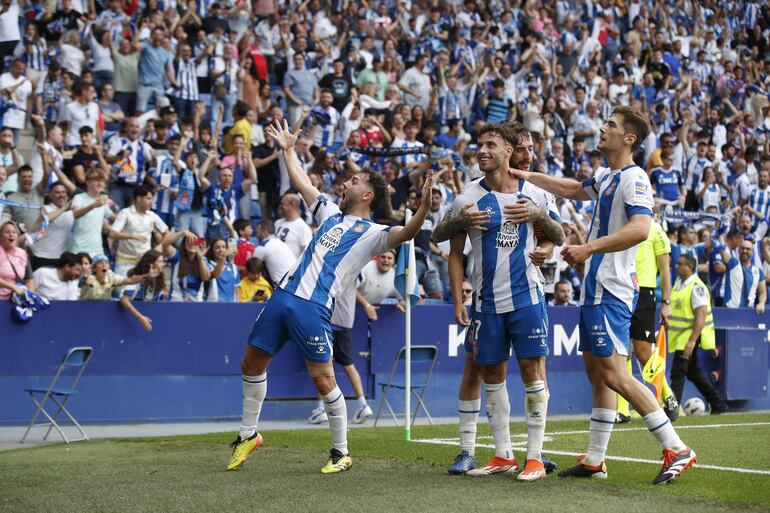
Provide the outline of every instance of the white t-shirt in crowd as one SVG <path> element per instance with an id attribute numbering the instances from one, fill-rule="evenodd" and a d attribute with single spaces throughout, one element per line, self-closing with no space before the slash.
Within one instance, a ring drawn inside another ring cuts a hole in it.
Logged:
<path id="1" fill-rule="evenodd" d="M 288 245 L 294 255 L 295 259 L 299 257 L 304 249 L 310 242 L 313 235 L 312 230 L 302 218 L 298 218 L 292 221 L 288 221 L 282 218 L 275 221 L 275 235 Z"/>
<path id="2" fill-rule="evenodd" d="M 31 81 L 23 75 L 15 78 L 9 71 L 0 75 L 0 90 L 21 84 L 11 94 L 10 100 L 19 108 L 12 108 L 6 111 L 3 117 L 3 126 L 16 129 L 23 129 L 25 125 L 27 104 L 27 100 L 33 89 Z"/>
<path id="3" fill-rule="evenodd" d="M 43 172 L 42 159 L 39 152 L 35 149 L 32 153 L 29 164 L 33 172 L 33 185 L 37 186 L 43 178 Z M 53 153 L 55 162 L 59 170 L 64 171 L 64 165 L 62 153 L 47 141 L 42 144 L 44 144 L 46 151 Z M 50 181 L 51 184 L 59 181 L 55 173 L 52 170 Z"/>
<path id="4" fill-rule="evenodd" d="M 72 229 L 74 222 L 74 216 L 72 211 L 68 210 L 49 223 L 46 236 L 35 242 L 32 248 L 33 253 L 37 258 L 58 259 L 61 254 L 69 249 Z M 44 208 L 48 216 L 57 211 L 59 209 L 54 204 L 48 204 Z"/>
<path id="5" fill-rule="evenodd" d="M 92 257 L 96 255 L 104 253 L 102 238 L 102 228 L 105 220 L 113 217 L 113 213 L 106 204 L 99 208 L 95 208 L 79 218 L 74 223 L 72 233 L 72 243 L 70 251 L 74 253 L 86 252 Z M 79 209 L 92 205 L 96 200 L 86 193 L 81 193 L 74 196 L 72 203 L 72 210 Z"/>
<path id="6" fill-rule="evenodd" d="M 61 300 L 74 301 L 79 298 L 78 280 L 64 281 L 59 279 L 57 268 L 42 267 L 33 272 L 33 278 L 35 285 L 37 294 L 49 300 Z"/>
<path id="7" fill-rule="evenodd" d="M 297 258 L 287 244 L 274 236 L 270 236 L 263 245 L 256 247 L 252 256 L 261 260 L 267 268 L 269 277 L 274 284 L 278 284 L 283 277 L 293 266 Z"/>
<path id="8" fill-rule="evenodd" d="M 99 113 L 98 105 L 94 102 L 90 102 L 84 105 L 77 101 L 72 101 L 67 104 L 62 115 L 62 121 L 69 121 L 69 129 L 66 135 L 65 142 L 67 146 L 77 146 L 81 144 L 79 131 L 82 127 L 87 126 L 93 129 L 95 134 L 97 133 L 97 124 Z"/>
<path id="9" fill-rule="evenodd" d="M 123 263 L 138 263 L 142 255 L 151 249 L 151 242 L 153 230 L 164 234 L 169 228 L 154 211 L 149 210 L 140 214 L 133 205 L 123 209 L 119 212 L 111 228 L 116 231 L 134 235 L 141 235 L 146 238 L 142 241 L 132 239 L 120 241 L 115 261 Z"/>
<path id="10" fill-rule="evenodd" d="M 21 40 L 19 19 L 20 13 L 19 4 L 17 0 L 12 0 L 7 11 L 0 15 L 0 42 L 17 41 Z"/>
<path id="11" fill-rule="evenodd" d="M 358 290 L 369 303 L 375 305 L 380 304 L 385 298 L 392 297 L 399 297 L 398 293 L 394 285 L 395 271 L 393 267 L 385 273 L 381 273 L 377 266 L 377 262 L 373 260 L 366 265 L 362 270 L 360 274 L 360 281 Z"/>

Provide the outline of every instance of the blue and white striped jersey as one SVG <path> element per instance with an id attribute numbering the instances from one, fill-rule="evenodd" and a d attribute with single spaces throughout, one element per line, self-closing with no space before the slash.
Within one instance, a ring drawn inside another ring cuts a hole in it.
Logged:
<path id="1" fill-rule="evenodd" d="M 390 227 L 375 223 L 371 220 L 341 213 L 339 207 L 320 195 L 310 209 L 321 225 L 297 261 L 279 283 L 279 287 L 296 296 L 306 299 L 333 309 L 334 298 L 342 291 L 355 286 L 355 280 L 362 269 L 373 257 L 388 249 L 387 238 Z"/>
<path id="2" fill-rule="evenodd" d="M 742 265 L 737 258 L 733 257 L 727 264 L 726 277 L 724 281 L 726 285 L 724 295 L 724 306 L 730 308 L 754 307 L 757 295 L 759 282 L 765 281 L 765 275 L 762 269 L 755 265 L 751 264 L 747 266 Z"/>
<path id="3" fill-rule="evenodd" d="M 171 191 L 177 189 L 179 180 L 179 175 L 173 164 L 173 157 L 168 155 L 157 157 L 157 163 L 156 167 L 150 170 L 150 174 L 157 184 L 161 185 L 164 180 L 162 175 L 169 175 L 167 188 L 159 188 L 154 196 L 153 209 L 156 213 L 169 214 L 174 212 L 174 198 L 171 197 Z M 180 161 L 180 163 L 184 168 L 184 163 Z"/>
<path id="4" fill-rule="evenodd" d="M 424 161 L 427 158 L 425 154 L 421 153 L 414 154 L 409 154 L 396 157 L 404 170 L 404 174 L 408 174 L 406 167 L 411 164 Z M 395 138 L 391 145 L 391 148 L 420 148 L 424 146 L 423 142 L 417 141 L 408 141 L 399 138 Z"/>
<path id="5" fill-rule="evenodd" d="M 186 61 L 181 58 L 174 60 L 173 68 L 175 79 L 179 85 L 179 89 L 175 90 L 174 95 L 180 99 L 196 101 L 199 99 L 199 92 L 196 71 L 197 65 L 196 61 L 192 58 Z"/>
<path id="6" fill-rule="evenodd" d="M 466 204 L 475 204 L 473 209 L 484 210 L 490 212 L 490 222 L 485 226 L 486 230 L 470 229 L 469 234 L 473 255 L 474 297 L 476 311 L 486 313 L 504 313 L 543 302 L 543 292 L 544 280 L 539 268 L 532 264 L 528 255 L 537 245 L 533 223 L 517 224 L 503 219 L 503 209 L 505 205 L 512 205 L 522 198 L 529 199 L 541 208 L 547 208 L 550 216 L 560 222 L 559 216 L 554 197 L 549 193 L 528 182 L 519 181 L 519 193 L 499 193 L 489 189 L 483 178 L 469 184 L 463 193 L 454 200 L 451 210 L 459 212 Z"/>
<path id="7" fill-rule="evenodd" d="M 653 201 L 651 184 L 645 171 L 636 165 L 630 165 L 618 170 L 600 168 L 595 176 L 584 181 L 583 188 L 591 199 L 597 200 L 588 236 L 589 242 L 616 232 L 628 223 L 630 217 L 637 215 L 652 215 Z M 616 301 L 626 304 L 630 311 L 633 311 L 638 287 L 636 280 L 635 265 L 637 246 L 625 250 L 611 253 L 596 253 L 586 261 L 584 283 L 581 293 L 581 305 L 596 305 Z"/>
<path id="8" fill-rule="evenodd" d="M 748 205 L 752 208 L 758 211 L 765 217 L 770 217 L 770 187 L 766 187 L 763 189 L 757 187 L 750 191 L 748 199 Z"/>

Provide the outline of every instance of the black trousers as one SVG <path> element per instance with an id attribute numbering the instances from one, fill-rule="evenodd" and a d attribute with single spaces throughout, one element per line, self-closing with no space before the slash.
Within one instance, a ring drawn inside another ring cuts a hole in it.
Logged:
<path id="1" fill-rule="evenodd" d="M 696 347 L 693 351 L 690 358 L 685 358 L 682 351 L 676 351 L 670 376 L 670 387 L 678 402 L 682 405 L 682 397 L 685 379 L 689 379 L 712 407 L 720 408 L 724 406 L 724 400 L 700 368 L 698 364 L 698 360 L 697 343 Z"/>

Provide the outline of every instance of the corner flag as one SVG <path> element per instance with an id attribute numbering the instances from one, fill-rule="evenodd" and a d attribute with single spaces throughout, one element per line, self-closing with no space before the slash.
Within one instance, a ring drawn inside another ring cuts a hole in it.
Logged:
<path id="1" fill-rule="evenodd" d="M 660 401 L 663 391 L 665 381 L 666 359 L 667 352 L 666 343 L 666 328 L 662 324 L 657 336 L 655 350 L 642 371 L 642 376 L 645 382 L 652 383 L 656 390 L 656 399 Z"/>
<path id="2" fill-rule="evenodd" d="M 415 305 L 420 298 L 416 274 L 416 260 L 413 240 L 402 244 L 396 264 L 396 273 L 394 281 L 395 288 L 404 300 L 407 301 L 407 290 L 409 291 L 408 296 L 411 305 Z"/>

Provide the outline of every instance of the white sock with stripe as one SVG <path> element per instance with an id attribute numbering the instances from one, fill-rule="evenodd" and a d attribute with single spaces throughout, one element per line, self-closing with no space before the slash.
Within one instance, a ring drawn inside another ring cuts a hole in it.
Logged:
<path id="1" fill-rule="evenodd" d="M 589 427 L 589 440 L 588 449 L 582 464 L 590 466 L 598 466 L 603 462 L 607 449 L 613 428 L 616 415 L 616 411 L 604 408 L 592 408 L 591 417 Z"/>
<path id="2" fill-rule="evenodd" d="M 475 455 L 475 445 L 477 429 L 477 422 L 480 410 L 481 402 L 481 398 L 467 401 L 460 400 L 458 402 L 460 442 L 461 451 L 466 451 L 471 455 Z"/>
<path id="3" fill-rule="evenodd" d="M 338 450 L 344 455 L 348 454 L 347 431 L 347 415 L 346 402 L 343 394 L 337 385 L 331 392 L 323 397 L 324 407 L 328 417 L 328 421 L 332 439 L 332 447 Z"/>
<path id="4" fill-rule="evenodd" d="M 648 429 L 655 437 L 664 448 L 678 452 L 686 449 L 686 445 L 681 440 L 670 421 L 663 410 L 659 408 L 651 413 L 643 417 L 643 421 Z"/>
<path id="5" fill-rule="evenodd" d="M 493 436 L 495 448 L 495 455 L 500 458 L 509 459 L 513 459 L 513 453 L 511 445 L 511 441 L 509 420 L 510 414 L 510 403 L 505 380 L 499 384 L 485 384 L 486 398 L 486 406 L 489 426 Z"/>
<path id="6" fill-rule="evenodd" d="M 255 433 L 262 405 L 266 396 L 267 384 L 267 373 L 257 376 L 252 376 L 242 375 L 242 397 L 243 401 L 242 420 L 239 435 L 242 440 L 249 438 Z"/>
<path id="7" fill-rule="evenodd" d="M 546 422 L 549 394 L 545 386 L 545 382 L 541 380 L 537 380 L 525 384 L 525 389 L 526 395 L 525 399 L 526 421 L 528 434 L 527 443 L 527 459 L 541 460 L 544 435 Z"/>

